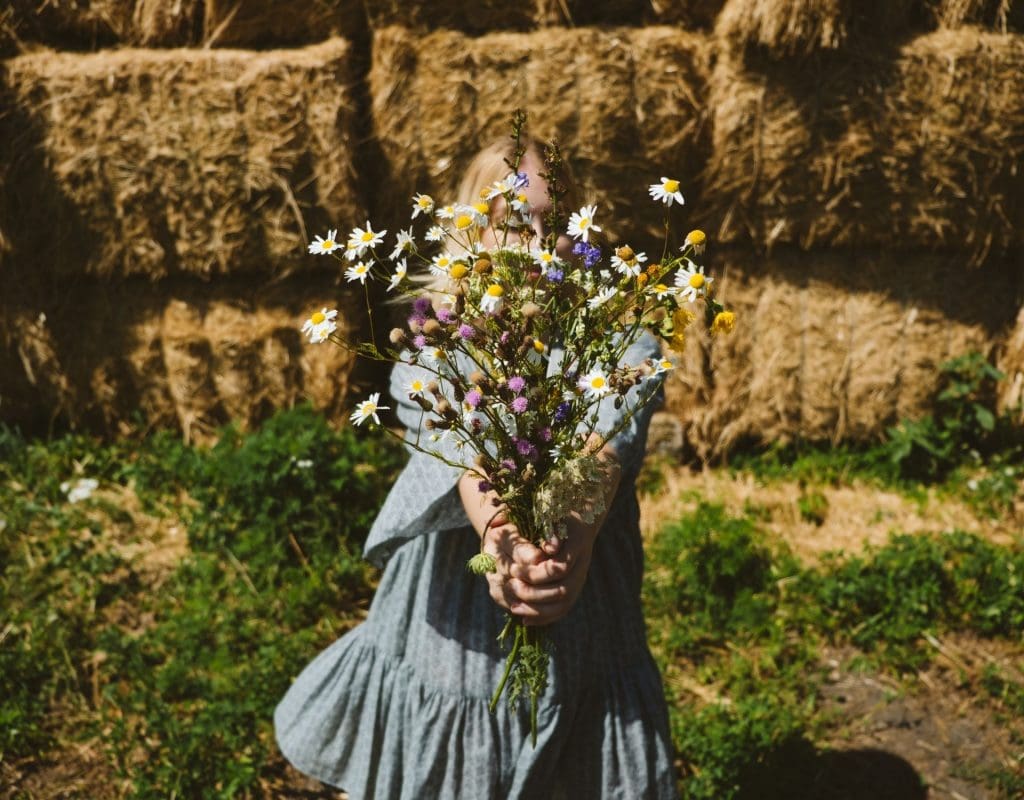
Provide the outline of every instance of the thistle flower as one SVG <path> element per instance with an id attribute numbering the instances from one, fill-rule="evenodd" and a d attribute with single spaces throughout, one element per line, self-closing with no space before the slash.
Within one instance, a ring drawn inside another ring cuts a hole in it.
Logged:
<path id="1" fill-rule="evenodd" d="M 471 389 L 466 394 L 463 401 L 472 408 L 474 409 L 478 408 L 483 398 L 482 393 L 476 389 Z"/>
<path id="2" fill-rule="evenodd" d="M 473 339 L 476 333 L 475 329 L 467 323 L 462 323 L 459 327 L 457 332 L 460 338 L 467 340 Z"/>
<path id="3" fill-rule="evenodd" d="M 525 379 L 520 376 L 513 376 L 508 380 L 507 385 L 508 387 L 513 393 L 518 394 L 522 392 L 525 387 L 526 383 Z"/>
<path id="4" fill-rule="evenodd" d="M 518 414 L 524 413 L 528 407 L 528 401 L 526 397 L 519 395 L 513 399 L 510 405 L 511 410 L 515 413 Z"/>

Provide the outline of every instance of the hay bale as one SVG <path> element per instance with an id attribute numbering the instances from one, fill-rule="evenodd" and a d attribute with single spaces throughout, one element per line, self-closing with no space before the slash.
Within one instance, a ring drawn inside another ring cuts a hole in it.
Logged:
<path id="1" fill-rule="evenodd" d="M 300 280 L 254 286 L 243 280 L 223 280 L 210 285 L 192 282 L 151 286 L 137 281 L 111 285 L 93 281 L 79 286 L 74 297 L 60 296 L 39 299 L 0 311 L 1 338 L 19 362 L 0 388 L 0 418 L 38 428 L 57 418 L 72 426 L 119 434 L 138 414 L 150 426 L 179 428 L 189 440 L 209 438 L 218 426 L 232 419 L 250 427 L 273 411 L 307 399 L 330 416 L 342 418 L 348 407 L 349 378 L 355 359 L 337 346 L 312 346 L 305 342 L 300 330 L 303 319 L 315 308 L 326 305 L 340 308 L 339 324 L 349 335 L 365 326 L 360 297 L 339 292 L 333 273 L 318 273 Z"/>
<path id="2" fill-rule="evenodd" d="M 935 25 L 944 28 L 953 29 L 966 25 L 977 25 L 997 32 L 1024 31 L 1024 4 L 1010 0 L 925 0 L 924 4 Z"/>
<path id="3" fill-rule="evenodd" d="M 9 23 L 16 38 L 28 45 L 42 45 L 55 48 L 77 50 L 95 50 L 130 41 L 135 0 L 8 0 Z"/>
<path id="4" fill-rule="evenodd" d="M 353 192 L 350 46 L 337 39 L 306 49 L 268 52 L 123 50 L 91 55 L 39 53 L 7 61 L 7 90 L 13 95 L 19 124 L 7 130 L 20 165 L 9 177 L 9 192 L 36 199 L 10 221 L 16 255 L 29 275 L 37 262 L 61 275 L 142 276 L 152 279 L 183 273 L 208 277 L 238 271 L 284 274 L 311 266 L 304 252 L 312 230 L 356 224 L 364 206 Z"/>
<path id="5" fill-rule="evenodd" d="M 636 24 L 645 16 L 650 16 L 650 0 L 525 0 L 457 0 L 449 2 L 427 2 L 423 0 L 365 0 L 366 13 L 371 27 L 376 30 L 391 26 L 402 26 L 424 32 L 446 29 L 475 34 L 483 34 L 498 31 L 527 31 L 553 26 L 623 25 Z M 701 5 L 708 0 L 686 0 L 677 4 L 684 6 Z"/>
<path id="6" fill-rule="evenodd" d="M 712 28 L 726 0 L 650 0 L 650 10 L 644 17 L 649 17 L 651 22 L 676 25 L 689 29 L 696 29 L 707 30 Z"/>
<path id="7" fill-rule="evenodd" d="M 454 194 L 464 167 L 481 145 L 508 134 L 510 112 L 519 105 L 528 111 L 530 132 L 543 139 L 558 137 L 583 189 L 597 204 L 606 233 L 614 238 L 645 219 L 652 223 L 651 236 L 660 235 L 660 213 L 650 205 L 645 185 L 668 173 L 681 179 L 685 191 L 693 191 L 707 148 L 707 128 L 704 122 L 704 80 L 708 51 L 706 39 L 665 26 L 639 29 L 551 29 L 528 34 L 502 33 L 473 38 L 449 30 L 420 35 L 407 29 L 389 28 L 375 33 L 370 80 L 373 119 L 381 149 L 393 172 L 382 179 L 376 214 L 406 220 L 412 193 L 424 190 L 444 199 Z"/>
<path id="8" fill-rule="evenodd" d="M 334 0 L 206 0 L 203 21 L 203 39 L 207 46 L 255 48 L 316 43 L 335 36 L 356 36 L 365 25 L 363 11 L 359 3 Z"/>
<path id="9" fill-rule="evenodd" d="M 1000 352 L 997 365 L 1005 376 L 999 388 L 998 408 L 1002 411 L 1013 415 L 1024 424 L 1024 307 L 1022 307 L 1010 332 Z"/>
<path id="10" fill-rule="evenodd" d="M 779 65 L 744 66 L 737 58 L 720 59 L 709 82 L 713 117 L 713 144 L 700 211 L 701 220 L 724 241 L 749 240 L 764 251 L 784 242 L 804 247 L 877 245 L 894 249 L 941 249 L 975 265 L 1024 243 L 1024 186 L 1018 173 L 1024 156 L 1024 96 L 1016 79 L 1024 70 L 1024 37 L 995 35 L 967 29 L 955 32 L 942 31 L 913 40 L 900 50 L 895 61 L 871 58 L 834 60 L 823 70 L 795 70 Z"/>
<path id="11" fill-rule="evenodd" d="M 715 34 L 737 52 L 753 50 L 774 59 L 838 50 L 856 44 L 877 43 L 891 38 L 893 34 L 907 28 L 915 0 L 726 0 L 715 24 Z"/>
<path id="12" fill-rule="evenodd" d="M 990 355 L 1017 311 L 1013 275 L 994 265 L 983 268 L 980 279 L 964 281 L 962 267 L 942 256 L 803 252 L 788 248 L 767 258 L 734 249 L 706 259 L 719 280 L 718 297 L 737 312 L 738 323 L 733 335 L 712 339 L 695 336 L 668 387 L 668 409 L 684 420 L 688 445 L 703 458 L 717 456 L 747 446 L 799 440 L 825 442 L 879 440 L 889 426 L 906 417 L 918 417 L 931 411 L 941 363 L 974 349 Z"/>

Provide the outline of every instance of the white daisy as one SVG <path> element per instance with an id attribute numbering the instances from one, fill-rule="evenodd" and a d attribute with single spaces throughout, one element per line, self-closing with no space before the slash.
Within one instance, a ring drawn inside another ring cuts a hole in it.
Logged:
<path id="1" fill-rule="evenodd" d="M 425 240 L 435 242 L 440 241 L 445 237 L 446 233 L 443 227 L 435 225 L 435 226 L 430 227 L 425 235 Z"/>
<path id="2" fill-rule="evenodd" d="M 371 394 L 368 399 L 358 404 L 355 411 L 350 416 L 350 420 L 358 426 L 371 417 L 378 426 L 380 422 L 377 412 L 381 410 L 389 410 L 389 407 L 379 405 L 380 392 L 376 392 Z"/>
<path id="3" fill-rule="evenodd" d="M 69 481 L 62 482 L 60 486 L 61 491 L 67 495 L 68 502 L 73 503 L 88 499 L 91 495 L 98 487 L 99 483 L 96 479 L 88 478 L 81 478 L 73 483 Z"/>
<path id="4" fill-rule="evenodd" d="M 542 274 L 546 274 L 548 269 L 562 263 L 555 253 L 548 249 L 540 249 L 532 252 L 533 257 L 536 264 L 541 267 Z"/>
<path id="5" fill-rule="evenodd" d="M 525 215 L 530 213 L 530 206 L 525 192 L 519 191 L 512 197 L 512 206 L 513 210 Z"/>
<path id="6" fill-rule="evenodd" d="M 337 230 L 335 229 L 329 230 L 326 237 L 316 236 L 314 242 L 310 243 L 308 247 L 309 254 L 328 254 L 341 247 L 340 243 L 336 242 Z"/>
<path id="7" fill-rule="evenodd" d="M 568 232 L 572 237 L 577 239 L 582 238 L 583 242 L 588 242 L 591 231 L 599 232 L 603 229 L 593 224 L 593 218 L 596 212 L 596 205 L 591 205 L 582 207 L 579 212 L 574 212 L 570 217 L 568 228 Z"/>
<path id="8" fill-rule="evenodd" d="M 627 258 L 623 258 L 617 253 L 611 257 L 611 265 L 620 273 L 624 275 L 638 276 L 642 270 L 642 266 L 647 260 L 646 254 L 642 252 L 638 253 L 633 253 L 631 257 Z"/>
<path id="9" fill-rule="evenodd" d="M 440 219 L 451 220 L 455 218 L 457 213 L 456 206 L 452 205 L 448 205 L 436 209 L 435 216 Z"/>
<path id="10" fill-rule="evenodd" d="M 415 252 L 415 246 L 412 234 L 412 228 L 405 230 L 400 230 L 397 235 L 395 247 L 390 256 L 390 260 L 396 260 L 405 252 Z"/>
<path id="11" fill-rule="evenodd" d="M 682 249 L 689 247 L 693 248 L 695 254 L 700 255 L 703 253 L 706 243 L 706 235 L 702 230 L 694 229 L 687 234 Z"/>
<path id="12" fill-rule="evenodd" d="M 706 296 L 709 287 L 713 279 L 705 275 L 702 267 L 687 259 L 687 266 L 678 271 L 675 277 L 675 284 L 680 290 L 679 294 L 686 300 L 693 301 L 700 297 Z"/>
<path id="13" fill-rule="evenodd" d="M 481 201 L 466 207 L 465 210 L 472 218 L 475 225 L 480 228 L 486 228 L 490 223 L 491 208 L 488 202 Z"/>
<path id="14" fill-rule="evenodd" d="M 551 456 L 553 461 L 561 461 L 564 457 L 561 445 L 555 445 L 550 448 L 549 452 Z"/>
<path id="15" fill-rule="evenodd" d="M 602 289 L 598 292 L 598 294 L 588 299 L 587 304 L 589 308 L 596 308 L 606 303 L 617 295 L 618 291 L 615 287 L 610 286 Z"/>
<path id="16" fill-rule="evenodd" d="M 370 274 L 370 266 L 364 262 L 360 262 L 345 271 L 345 277 L 350 282 L 358 280 L 361 284 L 365 285 L 367 276 Z"/>
<path id="17" fill-rule="evenodd" d="M 308 335 L 310 342 L 315 344 L 325 342 L 333 332 L 338 328 L 334 321 L 337 316 L 337 310 L 329 310 L 324 307 L 321 311 L 315 312 L 305 322 L 302 328 L 302 332 Z"/>
<path id="18" fill-rule="evenodd" d="M 432 261 L 429 267 L 431 274 L 440 277 L 448 275 L 453 262 L 452 256 L 448 253 L 444 252 L 433 257 Z"/>
<path id="19" fill-rule="evenodd" d="M 400 260 L 402 261 L 396 263 L 395 271 L 393 275 L 391 276 L 387 290 L 389 292 L 395 289 L 405 278 L 407 274 L 407 264 L 405 259 Z"/>
<path id="20" fill-rule="evenodd" d="M 344 256 L 346 260 L 352 261 L 359 257 L 360 252 L 360 248 L 357 243 L 349 240 L 346 245 Z"/>
<path id="21" fill-rule="evenodd" d="M 654 374 L 657 375 L 662 374 L 675 368 L 673 362 L 667 359 L 662 359 L 654 362 L 655 371 Z"/>
<path id="22" fill-rule="evenodd" d="M 680 184 L 678 180 L 668 178 L 663 176 L 660 184 L 653 184 L 649 186 L 649 193 L 654 200 L 663 202 L 670 207 L 676 200 L 680 205 L 684 204 L 684 198 L 679 190 Z"/>
<path id="23" fill-rule="evenodd" d="M 415 377 L 409 384 L 407 388 L 408 395 L 411 397 L 421 396 L 426 386 L 423 380 Z"/>
<path id="24" fill-rule="evenodd" d="M 674 287 L 670 287 L 663 284 L 657 284 L 650 287 L 648 291 L 656 296 L 657 299 L 663 299 L 667 296 L 671 296 L 676 294 L 678 290 Z"/>
<path id="25" fill-rule="evenodd" d="M 365 229 L 357 227 L 350 233 L 348 241 L 348 253 L 354 250 L 357 257 L 362 255 L 368 249 L 374 249 L 377 245 L 381 244 L 387 231 L 383 230 L 378 232 L 373 231 L 369 220 L 367 220 Z"/>
<path id="26" fill-rule="evenodd" d="M 434 205 L 434 200 L 429 195 L 423 194 L 416 194 L 413 198 L 413 208 L 412 219 L 416 218 L 421 213 L 428 215 L 433 211 Z"/>
<path id="27" fill-rule="evenodd" d="M 480 300 L 480 308 L 485 312 L 498 314 L 502 306 L 504 290 L 500 284 L 492 284 L 486 290 Z"/>
<path id="28" fill-rule="evenodd" d="M 594 399 L 602 397 L 610 391 L 607 377 L 600 369 L 596 369 L 579 379 L 578 386 L 585 392 L 588 399 Z"/>

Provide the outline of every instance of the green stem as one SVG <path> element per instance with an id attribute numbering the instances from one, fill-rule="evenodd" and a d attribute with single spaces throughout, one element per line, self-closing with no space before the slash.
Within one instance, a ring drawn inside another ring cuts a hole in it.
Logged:
<path id="1" fill-rule="evenodd" d="M 494 713 L 509 677 L 523 639 L 524 626 L 521 624 L 517 624 L 513 645 L 506 662 L 505 670 L 500 682 L 489 704 L 489 712 Z"/>

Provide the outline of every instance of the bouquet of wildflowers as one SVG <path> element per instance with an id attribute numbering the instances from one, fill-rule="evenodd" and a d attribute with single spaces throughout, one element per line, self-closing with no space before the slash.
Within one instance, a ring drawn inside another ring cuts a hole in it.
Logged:
<path id="1" fill-rule="evenodd" d="M 711 297 L 712 280 L 694 260 L 703 253 L 704 233 L 691 230 L 680 253 L 667 254 L 668 206 L 683 202 L 678 181 L 664 177 L 650 188 L 651 197 L 666 206 L 666 249 L 658 261 L 625 245 L 607 252 L 597 243 L 597 206 L 589 205 L 564 214 L 561 156 L 556 144 L 545 147 L 544 164 L 550 202 L 546 237 L 538 237 L 522 190 L 527 176 L 519 171 L 523 115 L 513 117 L 514 148 L 507 177 L 482 190 L 477 204 L 444 206 L 423 193 L 413 197 L 412 220 L 428 225 L 420 240 L 411 228 L 398 232 L 389 258 L 379 253 L 387 232 L 367 225 L 352 231 L 343 247 L 332 230 L 309 245 L 310 253 L 333 254 L 343 263 L 348 281 L 382 280 L 389 291 L 407 294 L 413 301 L 407 327 L 391 330 L 389 346 L 346 342 L 337 334 L 336 311 L 324 309 L 308 318 L 303 329 L 314 344 L 332 340 L 372 357 L 420 365 L 431 377 L 407 386 L 409 398 L 423 410 L 422 432 L 408 444 L 455 466 L 472 463 L 483 492 L 492 491 L 522 535 L 538 546 L 554 533 L 564 537 L 570 512 L 591 523 L 603 517 L 605 466 L 597 452 L 656 394 L 664 374 L 674 368 L 671 358 L 624 364 L 623 354 L 647 330 L 666 342 L 671 352 L 682 353 L 686 329 L 700 317 L 713 332 L 730 332 L 736 318 Z M 491 703 L 492 710 L 507 688 L 510 702 L 529 697 L 534 738 L 537 702 L 547 683 L 548 656 L 542 628 L 528 627 L 511 614 L 501 637 L 512 639 L 505 672 Z M 379 424 L 380 393 L 372 393 L 350 416 L 357 425 L 369 420 Z M 598 430 L 597 404 L 614 402 L 620 422 L 611 430 Z M 478 575 L 496 570 L 494 557 L 480 552 L 467 566 Z M 560 258 L 555 246 L 561 230 L 575 239 L 571 259 Z M 432 289 L 412 280 L 411 268 L 429 273 Z M 491 212 L 500 196 L 505 213 L 495 220 Z M 556 349 L 562 356 L 557 370 L 549 363 Z M 450 459 L 452 451 L 468 456 L 460 464 Z M 485 230 L 492 245 L 482 245 Z"/>

